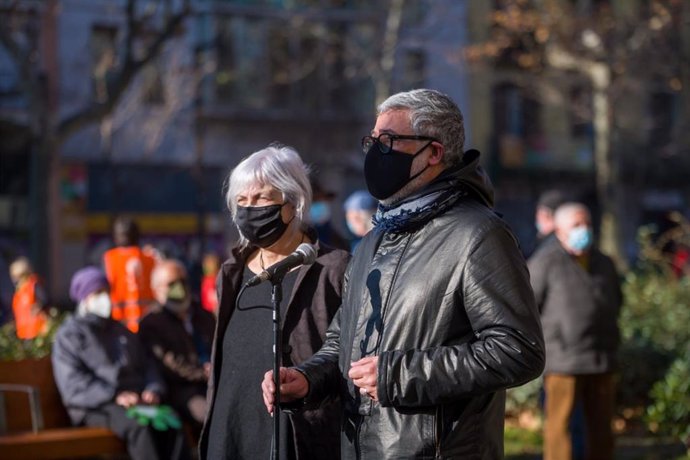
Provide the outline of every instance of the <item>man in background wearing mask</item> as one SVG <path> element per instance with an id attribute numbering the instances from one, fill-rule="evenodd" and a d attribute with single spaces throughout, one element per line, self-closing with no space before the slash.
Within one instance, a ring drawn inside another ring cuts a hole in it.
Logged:
<path id="1" fill-rule="evenodd" d="M 206 393 L 210 367 L 209 360 L 215 325 L 215 319 L 213 314 L 203 309 L 192 299 L 186 271 L 182 263 L 176 260 L 163 260 L 156 265 L 151 276 L 152 290 L 158 306 L 141 320 L 139 335 L 145 346 L 155 358 L 168 388 L 168 402 L 192 428 L 197 437 L 207 412 Z"/>
<path id="2" fill-rule="evenodd" d="M 439 91 L 421 89 L 392 95 L 379 106 L 373 131 L 362 139 L 365 178 L 370 194 L 379 200 L 374 229 L 363 237 L 346 271 L 342 307 L 328 329 L 325 342 L 316 354 L 296 367 L 280 368 L 282 402 L 303 400 L 308 405 L 339 394 L 342 400 L 341 453 L 343 459 L 444 458 L 503 459 L 503 427 L 505 412 L 505 389 L 540 376 L 544 361 L 543 337 L 526 266 L 515 237 L 493 209 L 493 189 L 479 162 L 479 151 L 464 151 L 464 118 L 453 100 Z M 262 383 L 264 403 L 270 413 L 274 400 L 273 372 L 268 371 Z"/>
<path id="3" fill-rule="evenodd" d="M 317 232 L 319 241 L 332 247 L 338 249 L 349 250 L 350 246 L 346 239 L 335 229 L 332 223 L 332 203 L 336 195 L 331 191 L 323 189 L 315 179 L 310 182 L 312 186 L 313 200 L 309 212 L 309 222 Z"/>
<path id="4" fill-rule="evenodd" d="M 154 364 L 137 336 L 120 323 L 111 318 L 111 300 L 109 294 L 109 285 L 104 273 L 96 267 L 86 267 L 76 272 L 71 280 L 70 296 L 77 304 L 76 314 L 65 320 L 56 333 L 52 351 L 52 362 L 55 381 L 73 424 L 108 428 L 126 443 L 129 455 L 133 460 L 170 459 L 189 459 L 189 451 L 179 430 L 158 431 L 139 424 L 136 419 L 127 415 L 128 408 L 140 405 L 158 405 L 165 388 Z"/>
<path id="5" fill-rule="evenodd" d="M 584 409 L 586 432 L 586 459 L 613 459 L 614 443 L 611 425 L 614 409 L 616 389 L 615 380 L 616 356 L 619 340 L 617 321 L 622 300 L 618 275 L 612 260 L 594 247 L 590 213 L 587 207 L 580 203 L 565 203 L 556 210 L 554 217 L 555 237 L 542 244 L 528 262 L 532 285 L 540 312 L 546 345 L 544 455 L 544 460 L 571 459 L 571 435 L 569 431 L 569 421 L 576 402 L 581 401 Z"/>
<path id="6" fill-rule="evenodd" d="M 345 213 L 346 224 L 352 236 L 350 243 L 350 249 L 352 254 L 363 237 L 373 228 L 373 217 L 378 207 L 378 203 L 366 190 L 357 190 L 350 195 L 345 201 L 343 206 Z"/>

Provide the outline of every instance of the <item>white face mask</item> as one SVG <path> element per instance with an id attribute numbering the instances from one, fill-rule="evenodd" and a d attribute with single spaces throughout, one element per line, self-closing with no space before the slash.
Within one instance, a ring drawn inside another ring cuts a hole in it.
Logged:
<path id="1" fill-rule="evenodd" d="M 86 303 L 86 312 L 90 313 L 103 318 L 109 318 L 111 314 L 111 302 L 109 294 L 104 292 L 96 295 L 90 298 Z"/>

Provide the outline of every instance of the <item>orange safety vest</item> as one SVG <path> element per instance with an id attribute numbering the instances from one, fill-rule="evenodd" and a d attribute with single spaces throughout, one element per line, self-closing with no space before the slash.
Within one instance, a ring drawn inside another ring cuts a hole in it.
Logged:
<path id="1" fill-rule="evenodd" d="M 17 337 L 21 339 L 32 339 L 42 333 L 46 323 L 46 319 L 43 313 L 34 313 L 33 308 L 37 301 L 35 293 L 38 282 L 38 278 L 35 274 L 29 276 L 17 289 L 13 298 L 13 311 L 15 320 Z"/>
<path id="2" fill-rule="evenodd" d="M 151 288 L 151 274 L 156 260 L 150 255 L 141 250 L 138 246 L 129 246 L 127 247 L 118 247 L 108 250 L 104 255 L 104 262 L 105 270 L 110 286 L 110 293 L 112 304 L 112 318 L 123 323 L 133 332 L 137 332 L 140 319 L 154 300 Z"/>

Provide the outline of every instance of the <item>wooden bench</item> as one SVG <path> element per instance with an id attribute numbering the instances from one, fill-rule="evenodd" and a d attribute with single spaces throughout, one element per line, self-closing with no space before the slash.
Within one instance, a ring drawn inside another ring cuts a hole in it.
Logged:
<path id="1" fill-rule="evenodd" d="M 71 425 L 53 378 L 50 357 L 37 360 L 30 360 L 11 362 L 0 362 L 0 457 L 5 460 L 69 459 L 109 455 L 126 454 L 125 444 L 109 430 L 103 428 L 75 427 Z"/>

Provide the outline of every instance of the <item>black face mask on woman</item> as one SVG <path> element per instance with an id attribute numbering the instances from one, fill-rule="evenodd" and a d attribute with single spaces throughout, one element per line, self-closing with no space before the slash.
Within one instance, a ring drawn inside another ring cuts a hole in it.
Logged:
<path id="1" fill-rule="evenodd" d="M 289 223 L 284 223 L 281 216 L 281 209 L 287 203 L 256 207 L 250 207 L 238 206 L 235 215 L 235 221 L 242 235 L 251 243 L 260 247 L 265 248 L 273 244 L 278 241 L 288 227 Z"/>
<path id="2" fill-rule="evenodd" d="M 422 153 L 431 143 L 431 141 L 415 153 L 411 155 L 392 149 L 385 153 L 381 149 L 382 144 L 378 141 L 373 142 L 366 155 L 365 160 L 364 170 L 367 187 L 372 196 L 380 200 L 387 199 L 408 183 L 423 173 L 428 167 L 428 165 L 418 173 L 411 177 L 410 176 L 412 165 L 415 157 Z"/>

